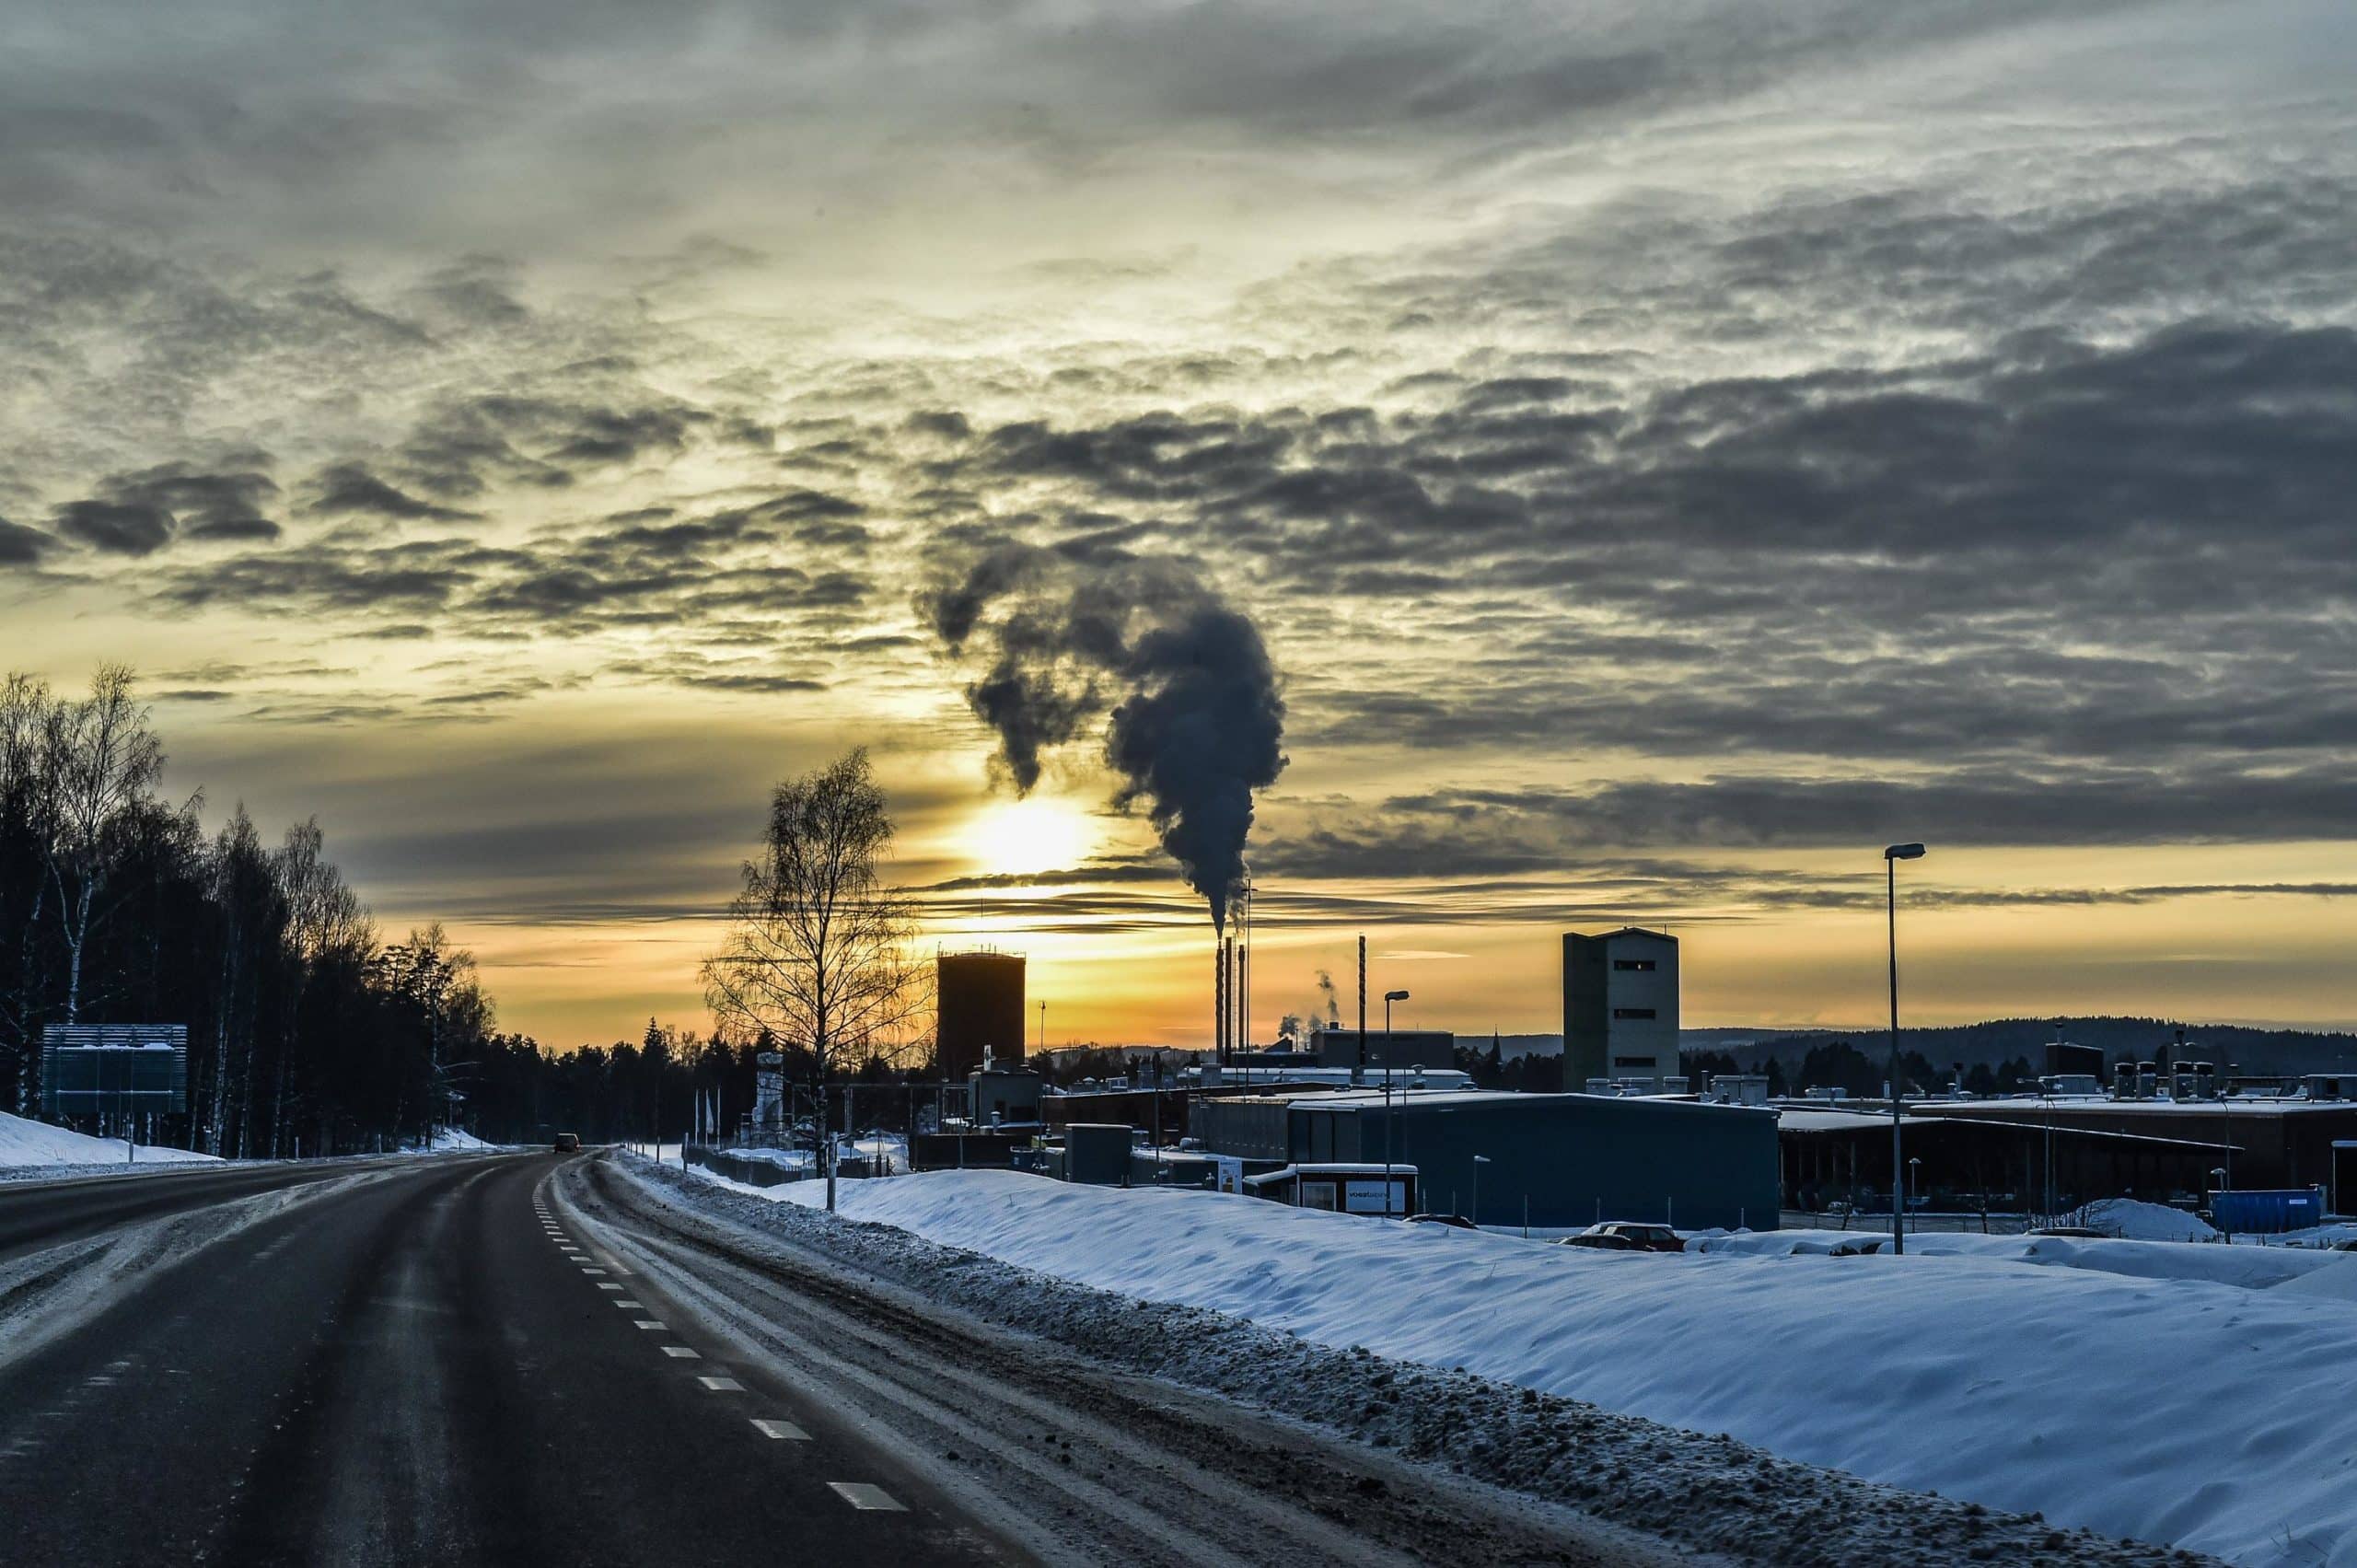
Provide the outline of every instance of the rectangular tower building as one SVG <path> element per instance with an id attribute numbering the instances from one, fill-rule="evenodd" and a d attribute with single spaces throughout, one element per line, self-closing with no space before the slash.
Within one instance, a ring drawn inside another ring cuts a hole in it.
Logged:
<path id="1" fill-rule="evenodd" d="M 1567 934 L 1563 936 L 1564 1087 L 1577 1093 L 1591 1079 L 1651 1079 L 1656 1084 L 1678 1074 L 1679 990 L 1678 941 L 1666 934 L 1631 927 L 1598 935 Z"/>

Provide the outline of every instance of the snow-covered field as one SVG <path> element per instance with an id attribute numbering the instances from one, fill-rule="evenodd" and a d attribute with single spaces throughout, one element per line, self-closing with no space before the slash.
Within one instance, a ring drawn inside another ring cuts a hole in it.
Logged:
<path id="1" fill-rule="evenodd" d="M 93 1137 L 66 1129 L 0 1112 L 0 1175 L 40 1175 L 60 1167 L 85 1167 L 108 1166 L 217 1163 L 215 1156 L 181 1149 L 138 1145 L 134 1161 L 129 1159 L 123 1141 Z"/>
<path id="2" fill-rule="evenodd" d="M 1100 1289 L 1228 1313 L 1330 1345 L 1467 1370 L 1704 1433 L 1724 1432 L 1780 1454 L 1885 1481 L 2257 1563 L 2357 1563 L 2357 1256 L 2282 1249 L 1969 1236 L 1912 1237 L 1906 1258 L 1792 1256 L 1786 1236 L 1731 1237 L 1683 1256 L 1596 1252 L 1504 1237 L 1310 1212 L 1198 1191 L 1093 1189 L 1004 1172 L 969 1171 L 843 1183 L 842 1212 Z M 808 1206 L 823 1196 L 797 1185 L 744 1191 Z"/>

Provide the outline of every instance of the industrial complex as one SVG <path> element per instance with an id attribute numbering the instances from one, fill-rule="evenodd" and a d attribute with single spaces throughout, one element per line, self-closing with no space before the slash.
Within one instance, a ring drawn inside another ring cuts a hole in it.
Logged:
<path id="1" fill-rule="evenodd" d="M 1363 972 L 1360 1023 L 1331 1016 L 1255 1044 L 1248 1016 L 1249 944 L 1224 938 L 1215 947 L 1213 1026 L 1207 1049 L 1129 1051 L 1119 1076 L 1062 1083 L 1028 1047 L 1025 957 L 986 948 L 936 954 L 938 1086 L 907 1098 L 905 1167 L 853 1146 L 838 1165 L 844 1173 L 996 1167 L 1102 1186 L 1195 1186 L 1307 1208 L 1554 1233 L 1626 1221 L 1704 1232 L 1812 1225 L 1874 1226 L 1897 1207 L 1983 1228 L 2062 1224 L 2090 1202 L 2126 1197 L 2185 1209 L 2282 1215 L 2339 1212 L 2357 1186 L 2357 1079 L 2258 1080 L 2202 1060 L 2183 1037 L 2155 1044 L 2152 1060 L 2107 1063 L 2099 1052 L 2055 1040 L 2033 1088 L 2001 1097 L 1965 1094 L 1961 1067 L 1944 1091 L 1857 1099 L 1829 1089 L 1773 1099 L 1762 1075 L 1717 1073 L 1694 1082 L 1681 1068 L 1679 944 L 1669 933 L 1633 926 L 1562 935 L 1562 1093 L 1477 1087 L 1450 1031 L 1367 1026 Z M 753 1120 L 721 1144 L 777 1144 L 817 1132 L 772 1080 Z M 698 1156 L 758 1179 L 794 1179 L 817 1170 L 816 1159 L 760 1160 L 717 1145 Z"/>

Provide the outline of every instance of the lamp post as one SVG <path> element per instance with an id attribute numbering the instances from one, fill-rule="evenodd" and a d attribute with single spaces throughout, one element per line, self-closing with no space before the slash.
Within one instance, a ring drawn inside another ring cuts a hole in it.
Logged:
<path id="1" fill-rule="evenodd" d="M 1471 1188 L 1471 1214 L 1469 1217 L 1475 1227 L 1479 1228 L 1479 1186 L 1480 1167 L 1492 1163 L 1487 1156 L 1475 1155 L 1472 1161 L 1473 1171 Z"/>
<path id="2" fill-rule="evenodd" d="M 1909 1177 L 1909 1207 L 1913 1209 L 1920 1202 L 1920 1157 L 1910 1157 L 1907 1162 Z M 1920 1217 L 1917 1222 L 1917 1227 L 1920 1231 Z"/>
<path id="3" fill-rule="evenodd" d="M 1384 1077 L 1386 1121 L 1385 1140 L 1385 1201 L 1387 1214 L 1392 1201 L 1392 1171 L 1397 1122 L 1392 1101 L 1392 1065 L 1395 1053 L 1392 1033 L 1391 1004 L 1410 998 L 1410 993 L 1404 989 L 1388 991 L 1384 994 L 1386 1040 L 1384 1061 Z"/>
<path id="4" fill-rule="evenodd" d="M 1889 1087 L 1891 1101 L 1894 1202 L 1892 1221 L 1893 1254 L 1904 1254 L 1903 1204 L 1898 1195 L 1903 1155 L 1901 1122 L 1901 1086 L 1898 1044 L 1898 975 L 1896 958 L 1896 916 L 1895 873 L 1898 861 L 1919 859 L 1926 854 L 1924 843 L 1913 842 L 1887 846 L 1883 853 L 1886 861 L 1888 921 L 1888 966 L 1890 1009 Z"/>

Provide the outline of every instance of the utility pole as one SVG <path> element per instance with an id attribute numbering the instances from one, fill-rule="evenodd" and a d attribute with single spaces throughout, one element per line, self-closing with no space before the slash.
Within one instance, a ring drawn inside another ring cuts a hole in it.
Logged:
<path id="1" fill-rule="evenodd" d="M 1895 873 L 1898 860 L 1922 858 L 1926 852 L 1922 842 L 1889 845 L 1884 852 L 1887 868 L 1889 999 L 1890 1004 L 1889 1078 L 1893 1167 L 1892 1249 L 1895 1256 L 1904 1253 L 1903 1207 L 1902 1086 L 1898 1040 L 1898 970 L 1896 962 Z"/>

